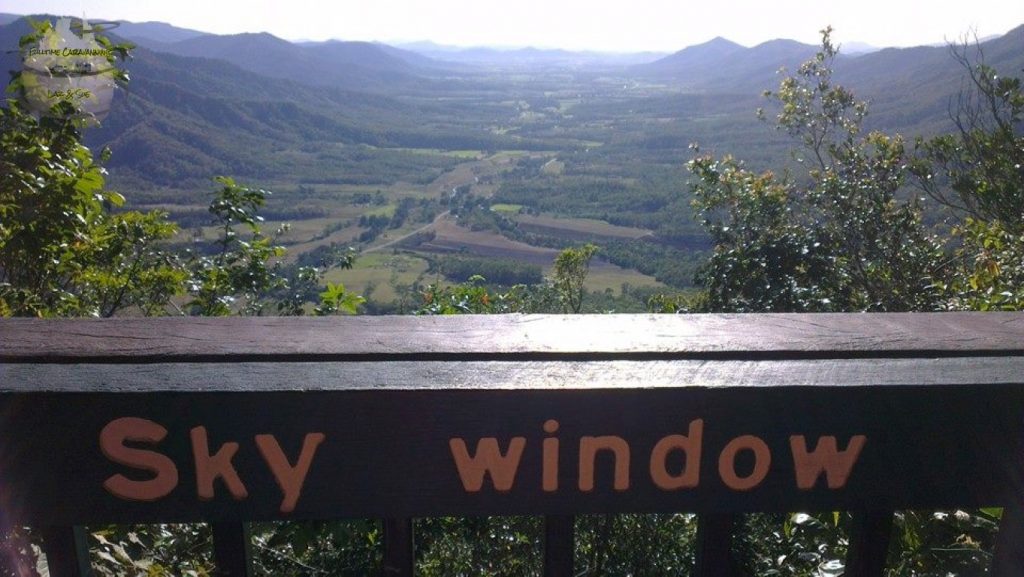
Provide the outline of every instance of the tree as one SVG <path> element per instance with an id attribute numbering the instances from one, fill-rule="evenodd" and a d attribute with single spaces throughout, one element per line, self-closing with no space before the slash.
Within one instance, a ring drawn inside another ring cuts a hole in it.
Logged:
<path id="1" fill-rule="evenodd" d="M 244 314 L 259 314 L 265 305 L 261 297 L 273 290 L 284 287 L 284 280 L 268 262 L 273 258 L 283 257 L 285 248 L 272 243 L 273 239 L 263 234 L 260 224 L 263 219 L 257 214 L 270 193 L 264 190 L 240 186 L 228 177 L 216 177 L 216 182 L 221 185 L 209 207 L 209 211 L 214 217 L 213 223 L 219 232 L 214 244 L 217 249 L 212 256 L 192 255 L 188 265 L 191 275 L 188 291 L 193 295 L 188 304 L 191 314 L 203 316 L 223 316 L 232 314 L 236 309 Z M 241 225 L 247 234 L 242 234 L 235 228 Z"/>
<path id="2" fill-rule="evenodd" d="M 562 304 L 564 312 L 579 313 L 581 310 L 585 293 L 585 281 L 589 271 L 590 262 L 599 247 L 589 243 L 581 247 L 563 249 L 555 259 L 553 284 Z"/>
<path id="3" fill-rule="evenodd" d="M 538 296 L 544 292 L 544 287 L 534 288 L 521 284 L 513 286 L 504 291 L 494 290 L 487 287 L 485 278 L 480 275 L 473 275 L 466 282 L 450 286 L 431 284 L 421 293 L 423 301 L 421 306 L 413 313 L 418 315 L 483 314 L 499 314 L 533 312 L 540 312 L 535 309 Z"/>
<path id="4" fill-rule="evenodd" d="M 919 157 L 911 158 L 900 136 L 860 132 L 868 107 L 832 81 L 831 62 L 837 53 L 825 29 L 821 51 L 767 96 L 777 105 L 776 126 L 801 142 L 793 157 L 806 169 L 798 175 L 750 172 L 737 160 L 699 155 L 690 162 L 696 207 L 717 246 L 699 276 L 708 293 L 701 304 L 710 311 L 892 311 L 1019 309 L 1024 302 L 1024 247 L 1020 227 L 1024 202 L 1022 190 L 1020 119 L 1023 106 L 1018 79 L 1001 78 L 985 65 L 969 66 L 964 52 L 953 51 L 968 70 L 970 91 L 961 95 L 954 118 L 958 133 L 918 143 Z M 902 512 L 896 516 L 896 533 L 902 541 L 888 564 L 910 574 L 973 573 L 988 562 L 982 548 L 991 545 L 1000 513 L 996 510 L 927 513 Z M 748 566 L 757 574 L 809 575 L 829 566 L 840 567 L 846 544 L 841 532 L 848 520 L 840 516 L 798 514 L 786 516 L 750 516 L 741 539 Z M 944 239 L 923 226 L 921 204 L 906 189 L 914 176 L 927 193 L 963 218 Z"/>
<path id="5" fill-rule="evenodd" d="M 971 47 L 967 42 L 951 48 L 952 55 L 966 72 L 965 88 L 951 106 L 950 116 L 956 129 L 955 133 L 917 142 L 918 156 L 911 168 L 919 186 L 935 200 L 953 211 L 955 217 L 962 219 L 952 230 L 957 243 L 952 258 L 951 273 L 939 284 L 948 308 L 958 310 L 1024 310 L 1024 167 L 1024 97 L 1020 78 L 1003 76 L 986 64 L 980 46 Z"/>
<path id="6" fill-rule="evenodd" d="M 705 306 L 711 311 L 745 312 L 818 311 L 832 310 L 838 288 L 831 261 L 816 232 L 794 216 L 792 208 L 798 193 L 790 183 L 779 181 L 773 173 L 756 174 L 745 169 L 742 163 L 728 156 L 720 160 L 701 155 L 689 163 L 689 169 L 699 179 L 694 186 L 694 202 L 714 243 L 714 248 L 706 264 L 698 269 L 697 280 L 706 290 Z"/>
<path id="7" fill-rule="evenodd" d="M 513 313 L 550 313 L 559 311 L 576 314 L 581 311 L 586 290 L 585 283 L 589 270 L 589 263 L 598 250 L 594 244 L 587 244 L 581 247 L 564 249 L 557 256 L 554 262 L 553 278 L 542 283 L 528 284 L 517 284 L 503 291 L 488 288 L 486 278 L 481 275 L 473 275 L 465 282 L 451 286 L 429 285 L 423 293 L 423 304 L 415 314 L 490 314 Z"/>
<path id="8" fill-rule="evenodd" d="M 26 112 L 18 101 L 11 99 L 0 110 L 0 315 L 31 316 L 111 316 L 131 306 L 147 314 L 157 311 L 176 293 L 185 276 L 162 244 L 174 234 L 177 228 L 160 212 L 112 212 L 124 204 L 124 197 L 105 188 L 105 171 L 81 141 L 83 125 L 72 102 L 61 101 L 39 120 Z"/>
<path id="9" fill-rule="evenodd" d="M 1020 78 L 999 75 L 996 70 L 986 64 L 980 45 L 972 47 L 966 42 L 951 47 L 951 54 L 967 73 L 965 85 L 949 112 L 957 132 L 927 140 L 919 139 L 917 144 L 920 155 L 912 168 L 922 189 L 938 202 L 978 221 L 1000 222 L 1002 227 L 1016 234 L 1024 232 L 1024 109 L 1024 96 Z"/>
<path id="10" fill-rule="evenodd" d="M 714 311 L 901 311 L 938 309 L 941 299 L 931 280 L 940 274 L 943 264 L 941 245 L 923 226 L 918 200 L 899 195 L 906 179 L 907 154 L 901 137 L 874 132 L 864 135 L 860 130 L 868 108 L 848 90 L 833 83 L 831 65 L 837 53 L 827 29 L 822 32 L 822 50 L 766 96 L 778 106 L 776 126 L 802 143 L 793 156 L 801 166 L 811 165 L 801 174 L 752 173 L 735 159 L 698 155 L 687 166 L 695 176 L 694 205 L 715 243 L 712 256 L 697 277 L 707 290 L 707 306 Z"/>

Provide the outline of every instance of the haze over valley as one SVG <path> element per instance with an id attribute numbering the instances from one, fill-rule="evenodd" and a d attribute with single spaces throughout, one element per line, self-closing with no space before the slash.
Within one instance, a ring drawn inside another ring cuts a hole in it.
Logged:
<path id="1" fill-rule="evenodd" d="M 209 236 L 207 205 L 215 174 L 274 191 L 264 212 L 268 230 L 290 223 L 282 238 L 290 261 L 314 263 L 331 247 L 357 250 L 355 269 L 332 271 L 327 277 L 369 297 L 371 311 L 397 310 L 422 284 L 465 281 L 472 269 L 498 284 L 512 284 L 545 275 L 559 249 L 590 241 L 602 248 L 588 281 L 590 290 L 615 295 L 687 289 L 709 241 L 692 213 L 685 164 L 694 154 L 690 147 L 744 159 L 752 168 L 801 170 L 789 151 L 795 143 L 754 115 L 763 106 L 769 119 L 776 113 L 761 95 L 820 48 L 784 38 L 748 46 L 720 37 L 672 52 L 613 53 L 529 48 L 467 48 L 424 42 L 395 45 L 358 41 L 289 42 L 268 33 L 215 35 L 156 22 L 122 23 L 107 34 L 137 44 L 126 67 L 132 79 L 100 127 L 87 130 L 87 142 L 95 149 L 110 147 L 109 184 L 128 198 L 130 208 L 167 210 L 192 242 Z M 950 131 L 949 108 L 963 86 L 964 70 L 945 45 L 881 49 L 852 43 L 835 62 L 835 78 L 871 104 L 866 128 L 902 133 L 909 139 Z M 988 65 L 1014 74 L 1024 69 L 1024 25 L 978 44 Z M 15 48 L 30 26 L 20 16 L 0 15 L 3 70 L 21 67 Z"/>

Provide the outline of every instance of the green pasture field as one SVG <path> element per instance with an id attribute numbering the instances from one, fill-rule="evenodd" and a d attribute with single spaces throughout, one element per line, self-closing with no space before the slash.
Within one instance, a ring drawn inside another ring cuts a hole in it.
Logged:
<path id="1" fill-rule="evenodd" d="M 558 234 L 561 230 L 568 237 L 588 236 L 629 239 L 637 239 L 649 235 L 652 231 L 646 229 L 614 225 L 602 220 L 582 218 L 568 218 L 543 215 L 538 216 L 523 214 L 517 214 L 514 218 L 519 224 L 528 230 L 531 226 L 554 236 L 563 236 Z"/>

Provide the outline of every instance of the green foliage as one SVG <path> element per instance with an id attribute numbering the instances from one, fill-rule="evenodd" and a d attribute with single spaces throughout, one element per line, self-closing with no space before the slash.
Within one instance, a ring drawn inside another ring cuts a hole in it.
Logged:
<path id="1" fill-rule="evenodd" d="M 270 263 L 270 259 L 284 256 L 285 248 L 272 243 L 274 239 L 263 234 L 260 225 L 263 219 L 257 214 L 269 191 L 237 185 L 231 178 L 217 177 L 216 181 L 221 185 L 209 207 L 219 234 L 214 244 L 217 250 L 212 256 L 196 255 L 188 262 L 191 275 L 189 290 L 193 298 L 188 302 L 191 314 L 203 316 L 223 316 L 232 314 L 236 309 L 236 302 L 241 301 L 237 308 L 242 314 L 259 314 L 265 305 L 260 296 L 284 286 L 284 281 Z M 238 226 L 247 234 L 240 233 Z"/>
<path id="2" fill-rule="evenodd" d="M 832 64 L 839 51 L 831 42 L 832 28 L 822 30 L 822 46 L 815 56 L 801 65 L 796 74 L 782 79 L 777 92 L 765 91 L 765 96 L 780 105 L 776 120 L 776 126 L 802 142 L 805 152 L 812 153 L 818 169 L 825 171 L 835 163 L 838 150 L 853 144 L 853 138 L 860 133 L 862 122 L 867 113 L 867 103 L 856 100 L 852 92 L 832 82 Z M 764 119 L 764 109 L 758 109 L 758 116 Z"/>
<path id="3" fill-rule="evenodd" d="M 915 511 L 897 511 L 894 521 L 894 536 L 899 546 L 891 548 L 887 565 L 892 575 L 986 575 L 992 560 L 991 554 L 997 533 L 1001 510 L 984 509 L 967 511 L 962 510 L 931 512 Z"/>
<path id="4" fill-rule="evenodd" d="M 590 261 L 598 250 L 597 246 L 589 243 L 579 248 L 568 248 L 559 253 L 554 262 L 553 281 L 554 288 L 558 295 L 563 307 L 564 312 L 579 313 L 582 307 L 585 293 L 585 283 L 589 270 Z"/>
<path id="5" fill-rule="evenodd" d="M 698 292 L 696 293 L 686 293 L 668 294 L 660 293 L 654 294 L 648 298 L 646 304 L 647 308 L 647 312 L 655 313 L 676 314 L 683 314 L 703 310 L 707 310 L 706 297 L 706 292 Z"/>
<path id="6" fill-rule="evenodd" d="M 810 515 L 806 513 L 780 514 L 754 514 L 745 516 L 742 525 L 734 543 L 734 550 L 739 561 L 752 575 L 782 577 L 838 577 L 843 574 L 848 543 L 847 526 L 850 520 L 849 514 L 833 512 Z"/>
<path id="7" fill-rule="evenodd" d="M 752 172 L 730 157 L 718 160 L 709 155 L 698 156 L 687 165 L 697 179 L 693 185 L 694 205 L 715 243 L 714 253 L 698 277 L 708 291 L 708 308 L 716 311 L 897 311 L 938 309 L 940 298 L 931 281 L 942 269 L 942 253 L 938 241 L 923 228 L 919 203 L 898 195 L 906 177 L 907 158 L 902 139 L 875 132 L 861 135 L 861 123 L 868 110 L 865 103 L 856 101 L 849 91 L 831 82 L 831 63 L 836 54 L 827 28 L 823 33 L 822 51 L 779 85 L 779 91 L 766 93 L 779 107 L 776 126 L 800 141 L 803 147 L 793 155 L 801 162 L 813 159 L 805 177 Z"/>
<path id="8" fill-rule="evenodd" d="M 525 577 L 541 574 L 542 534 L 541 519 L 536 517 L 473 517 L 469 518 L 427 518 L 416 521 L 416 573 L 425 577 L 444 577 L 455 575 L 502 577 Z"/>
<path id="9" fill-rule="evenodd" d="M 417 521 L 417 574 L 432 576 L 464 575 L 517 576 L 537 575 L 541 572 L 543 519 L 539 517 L 490 517 L 486 518 L 430 518 Z M 617 515 L 579 516 L 575 524 L 576 547 L 575 562 L 578 575 L 594 576 L 621 575 L 672 575 L 685 574 L 693 564 L 693 542 L 696 530 L 696 516 L 680 514 L 641 515 Z"/>
<path id="10" fill-rule="evenodd" d="M 429 285 L 423 293 L 423 304 L 416 314 L 487 314 L 510 313 L 548 313 L 557 312 L 580 313 L 586 293 L 585 281 L 589 271 L 589 263 L 599 249 L 594 245 L 588 244 L 578 248 L 567 248 L 560 252 L 554 263 L 553 277 L 550 281 L 531 284 L 516 284 L 503 291 L 490 288 L 485 277 L 478 274 L 471 276 L 463 283 L 452 286 Z"/>
<path id="11" fill-rule="evenodd" d="M 577 574 L 596 577 L 603 576 L 633 575 L 644 576 L 689 574 L 694 562 L 694 547 L 697 524 L 696 516 L 691 514 L 624 514 L 620 515 L 594 515 L 577 517 L 575 528 L 576 541 L 575 562 Z"/>
<path id="12" fill-rule="evenodd" d="M 325 272 L 332 268 L 352 269 L 355 256 L 351 249 L 343 250 L 334 244 L 303 260 L 301 265 L 286 266 L 281 259 L 287 250 L 276 243 L 276 238 L 288 230 L 286 224 L 271 237 L 262 232 L 263 217 L 259 213 L 271 192 L 243 186 L 226 177 L 216 177 L 221 186 L 210 203 L 209 212 L 214 216 L 213 225 L 218 234 L 210 251 L 192 250 L 186 259 L 185 267 L 189 272 L 188 289 L 191 299 L 187 304 L 189 314 L 204 316 L 222 316 L 234 314 L 257 315 L 272 311 L 284 316 L 300 316 L 311 312 L 319 316 L 341 313 L 355 314 L 366 299 L 336 284 L 321 285 Z"/>
<path id="13" fill-rule="evenodd" d="M 1024 96 L 1020 78 L 1000 75 L 984 62 L 980 47 L 976 47 L 977 61 L 971 61 L 969 45 L 952 47 L 953 56 L 967 72 L 967 91 L 962 91 L 952 115 L 957 130 L 954 134 L 918 141 L 920 156 L 912 167 L 921 187 L 933 198 L 945 205 L 981 221 L 1000 221 L 1005 228 L 1016 233 L 1024 233 L 1024 120 Z"/>
<path id="14" fill-rule="evenodd" d="M 96 256 L 95 265 L 82 269 L 83 290 L 87 290 L 91 301 L 98 303 L 100 316 L 109 317 L 129 306 L 147 316 L 163 314 L 172 298 L 180 293 L 187 276 L 175 254 L 168 249 L 163 241 L 172 237 L 177 231 L 176 226 L 168 221 L 165 213 L 154 211 L 148 213 L 130 212 L 116 213 L 95 231 L 103 249 Z"/>
<path id="15" fill-rule="evenodd" d="M 957 267 L 946 281 L 938 283 L 938 287 L 947 297 L 947 306 L 953 310 L 1003 311 L 1024 310 L 1024 233 L 1013 233 L 999 220 L 986 222 L 968 218 L 952 232 L 962 241 L 954 256 Z"/>
<path id="16" fill-rule="evenodd" d="M 356 314 L 360 305 L 366 301 L 363 297 L 346 290 L 343 284 L 336 284 L 328 282 L 326 286 L 326 290 L 320 293 L 320 305 L 314 310 L 318 316 L 325 316 L 341 312 L 352 314 Z"/>
<path id="17" fill-rule="evenodd" d="M 699 156 L 690 162 L 695 205 L 716 245 L 713 254 L 699 275 L 708 293 L 699 306 L 710 311 L 826 311 L 1019 310 L 1024 302 L 1024 244 L 1021 237 L 1022 212 L 1020 116 L 1023 105 L 1018 79 L 1001 79 L 984 65 L 970 66 L 972 94 L 961 95 L 957 134 L 918 142 L 919 158 L 911 159 L 900 137 L 873 132 L 863 136 L 861 126 L 868 108 L 845 89 L 831 83 L 831 62 L 836 54 L 825 29 L 822 50 L 768 96 L 778 105 L 777 127 L 801 142 L 793 157 L 807 169 L 799 175 L 751 172 L 731 157 Z M 749 515 L 737 546 L 748 572 L 759 575 L 840 575 L 846 546 L 846 515 L 795 515 L 785 516 Z M 989 511 L 960 511 L 931 513 L 899 512 L 896 521 L 898 538 L 888 563 L 893 575 L 982 574 L 998 523 Z M 920 205 L 906 193 L 905 183 L 912 174 L 933 198 L 970 216 L 942 240 L 923 226 Z M 651 303 L 670 313 L 685 308 L 687 304 L 661 300 Z"/>
<path id="18" fill-rule="evenodd" d="M 833 278 L 833 262 L 814 231 L 795 217 L 790 207 L 797 193 L 788 182 L 779 182 L 773 173 L 755 174 L 745 169 L 741 163 L 728 156 L 720 160 L 705 155 L 690 161 L 689 168 L 699 179 L 694 186 L 695 205 L 702 213 L 705 224 L 716 246 L 706 264 L 699 271 L 697 279 L 707 290 L 707 309 L 732 312 L 825 311 L 832 309 L 837 280 Z"/>
<path id="19" fill-rule="evenodd" d="M 105 189 L 104 169 L 94 161 L 91 151 L 81 144 L 81 128 L 70 103 L 58 103 L 56 114 L 37 120 L 23 111 L 17 102 L 9 101 L 7 108 L 0 108 L 0 313 L 19 316 L 109 316 L 132 306 L 150 314 L 164 306 L 184 278 L 172 258 L 160 244 L 177 230 L 162 213 L 111 212 L 125 203 L 122 195 Z"/>
<path id="20" fill-rule="evenodd" d="M 112 526 L 90 529 L 90 548 L 93 570 L 97 575 L 105 577 L 117 577 L 125 575 L 145 575 L 151 577 L 170 577 L 175 576 L 206 577 L 214 574 L 212 558 L 212 536 L 207 524 L 188 524 L 176 525 L 160 524 L 162 525 Z"/>
<path id="21" fill-rule="evenodd" d="M 354 314 L 365 299 L 346 290 L 343 285 L 327 285 L 328 290 L 324 291 L 322 284 L 326 272 L 335 267 L 348 270 L 354 266 L 355 254 L 351 248 L 343 249 L 333 242 L 330 246 L 321 246 L 315 251 L 307 252 L 300 256 L 296 264 L 284 267 L 280 274 L 284 280 L 278 290 L 274 291 L 271 295 L 277 302 L 277 313 L 283 316 L 302 316 L 307 313 L 311 302 L 318 302 L 311 311 L 318 316 L 323 316 L 343 312 Z"/>
<path id="22" fill-rule="evenodd" d="M 379 570 L 382 558 L 382 530 L 378 520 L 339 520 L 333 521 L 259 523 L 252 525 L 253 555 L 256 574 L 272 576 L 317 576 L 360 577 L 376 574 Z"/>
<path id="23" fill-rule="evenodd" d="M 1024 197 L 1024 99 L 1020 78 L 1001 76 L 984 62 L 980 47 L 976 48 L 977 60 L 971 60 L 969 45 L 953 47 L 952 54 L 967 73 L 967 92 L 962 92 L 952 113 L 957 132 L 918 142 L 919 156 L 911 166 L 918 183 L 932 198 L 952 209 L 957 216 L 966 215 L 952 231 L 957 242 L 950 274 L 935 283 L 947 298 L 947 308 L 958 310 L 1021 310 L 1024 303 Z"/>
<path id="24" fill-rule="evenodd" d="M 485 283 L 484 277 L 477 275 L 472 277 L 465 283 L 452 286 L 429 285 L 422 293 L 422 305 L 413 314 L 443 315 L 456 314 L 498 314 L 528 312 L 537 312 L 538 303 L 547 296 L 542 288 L 532 289 L 524 285 L 516 285 L 503 292 L 490 289 Z"/>

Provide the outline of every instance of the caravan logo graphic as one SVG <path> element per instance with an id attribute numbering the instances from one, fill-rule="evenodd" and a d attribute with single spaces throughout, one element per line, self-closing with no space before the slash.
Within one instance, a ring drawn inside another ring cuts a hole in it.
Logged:
<path id="1" fill-rule="evenodd" d="M 111 52 L 103 47 L 95 38 L 95 27 L 83 19 L 80 26 L 74 25 L 71 18 L 60 18 L 52 29 L 47 30 L 36 46 L 31 46 L 24 52 L 22 80 L 26 102 L 31 110 L 40 114 L 47 114 L 53 106 L 62 101 L 68 101 L 75 105 L 85 117 L 97 121 L 102 120 L 109 111 L 115 85 L 115 70 L 110 60 Z M 72 30 L 73 26 L 80 29 L 80 35 Z"/>

